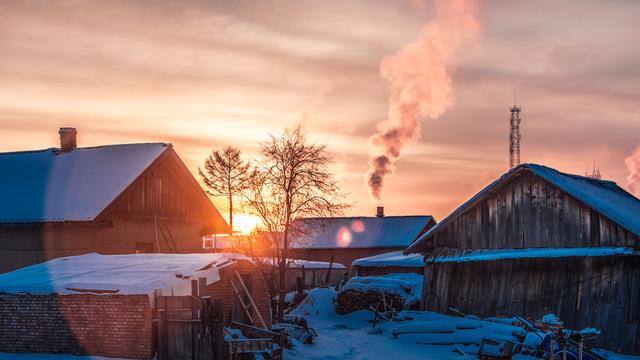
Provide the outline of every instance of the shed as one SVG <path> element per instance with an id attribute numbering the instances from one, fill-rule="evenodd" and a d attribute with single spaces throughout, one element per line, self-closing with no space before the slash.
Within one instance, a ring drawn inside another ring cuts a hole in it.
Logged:
<path id="1" fill-rule="evenodd" d="M 522 164 L 512 169 L 463 204 L 409 247 L 405 253 L 420 253 L 426 256 L 423 308 L 440 312 L 452 307 L 481 316 L 514 315 L 538 318 L 548 312 L 555 313 L 570 328 L 596 327 L 603 331 L 600 345 L 615 351 L 640 353 L 640 256 L 640 201 L 613 182 L 564 173 L 538 164 Z"/>
<path id="2" fill-rule="evenodd" d="M 381 212 L 377 217 L 340 217 L 318 218 L 305 218 L 296 220 L 293 225 L 296 235 L 291 244 L 290 254 L 292 258 L 316 261 L 328 262 L 332 261 L 350 266 L 353 261 L 357 259 L 393 251 L 400 251 L 405 249 L 435 224 L 435 219 L 428 215 L 406 216 L 384 216 Z"/>
<path id="3" fill-rule="evenodd" d="M 13 352 L 58 353 L 148 359 L 156 353 L 154 338 L 154 321 L 157 313 L 158 299 L 167 296 L 188 296 L 192 294 L 192 280 L 206 279 L 205 294 L 224 301 L 225 312 L 236 321 L 244 322 L 244 312 L 240 307 L 230 282 L 237 272 L 243 279 L 263 319 L 270 325 L 270 305 L 265 282 L 254 263 L 244 255 L 223 253 L 207 254 L 155 254 L 103 255 L 91 254 L 59 258 L 43 263 L 26 267 L 0 275 L 0 344 L 0 352 Z"/>
<path id="4" fill-rule="evenodd" d="M 62 128 L 60 132 L 60 148 L 6 153 L 0 153 L 0 217 L 0 273 L 59 257 L 95 252 L 107 254 L 146 253 L 152 252 L 181 253 L 202 252 L 202 235 L 227 232 L 228 225 L 169 143 L 123 144 L 76 148 L 76 129 Z"/>
<path id="5" fill-rule="evenodd" d="M 394 251 L 359 259 L 353 260 L 351 272 L 355 276 L 363 277 L 370 276 L 377 276 L 395 273 L 411 273 L 422 274 L 424 267 L 424 256 L 421 254 L 404 254 L 403 251 Z"/>

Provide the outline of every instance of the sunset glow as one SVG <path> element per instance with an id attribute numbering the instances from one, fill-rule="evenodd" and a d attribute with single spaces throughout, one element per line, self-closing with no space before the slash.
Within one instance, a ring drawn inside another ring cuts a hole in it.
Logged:
<path id="1" fill-rule="evenodd" d="M 131 142 L 170 142 L 194 175 L 212 149 L 234 144 L 248 157 L 256 157 L 259 144 L 272 134 L 302 122 L 311 140 L 326 143 L 336 162 L 334 169 L 353 206 L 346 215 L 373 215 L 376 205 L 363 181 L 369 167 L 369 137 L 377 132 L 376 124 L 388 117 L 390 86 L 380 72 L 380 62 L 418 40 L 425 25 L 435 18 L 433 1 L 416 8 L 410 1 L 388 2 L 297 1 L 253 4 L 217 1 L 204 3 L 154 1 L 143 4 L 125 1 L 91 2 L 74 0 L 62 2 L 4 2 L 0 16 L 0 126 L 2 130 L 1 152 L 57 147 L 57 129 L 62 126 L 77 127 L 79 147 Z M 434 214 L 439 220 L 508 168 L 508 112 L 515 92 L 522 109 L 522 161 L 546 164 L 563 171 L 581 174 L 596 161 L 604 177 L 625 186 L 629 175 L 624 161 L 638 145 L 640 102 L 636 101 L 640 86 L 639 49 L 640 33 L 637 29 L 640 2 L 575 1 L 547 3 L 516 1 L 487 1 L 478 4 L 478 19 L 482 30 L 478 40 L 461 47 L 451 62 L 455 100 L 435 122 L 421 117 L 420 139 L 404 147 L 393 176 L 386 178 L 382 202 L 389 214 Z M 225 207 L 225 199 L 214 199 L 220 209 Z"/>

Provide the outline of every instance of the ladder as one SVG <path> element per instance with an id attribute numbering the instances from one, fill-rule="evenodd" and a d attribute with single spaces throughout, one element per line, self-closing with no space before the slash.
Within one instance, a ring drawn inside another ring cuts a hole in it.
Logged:
<path id="1" fill-rule="evenodd" d="M 263 329 L 266 329 L 267 327 L 261 314 L 258 310 L 253 299 L 240 275 L 236 269 L 235 273 L 236 277 L 234 280 L 233 276 L 230 281 L 233 288 L 235 294 L 249 319 L 253 323 L 250 325 L 257 325 L 252 315 L 252 310 L 258 317 L 260 324 Z M 247 304 L 242 296 L 245 295 L 249 301 Z"/>
<path id="2" fill-rule="evenodd" d="M 163 239 L 170 253 L 179 253 L 179 251 L 168 225 L 161 220 L 158 220 L 154 212 L 154 221 L 156 229 L 159 229 Z M 157 234 L 156 236 L 156 243 L 157 243 Z M 159 248 L 159 244 L 156 244 L 157 245 Z"/>

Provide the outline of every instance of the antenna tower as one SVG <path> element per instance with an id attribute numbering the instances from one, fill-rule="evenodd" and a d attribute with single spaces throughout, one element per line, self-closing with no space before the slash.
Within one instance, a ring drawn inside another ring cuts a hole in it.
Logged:
<path id="1" fill-rule="evenodd" d="M 520 114 L 521 108 L 516 105 L 515 93 L 514 96 L 514 105 L 510 109 L 511 114 L 510 118 L 509 151 L 510 156 L 509 163 L 509 167 L 512 168 L 520 164 L 520 144 L 521 136 L 519 127 L 521 122 Z"/>

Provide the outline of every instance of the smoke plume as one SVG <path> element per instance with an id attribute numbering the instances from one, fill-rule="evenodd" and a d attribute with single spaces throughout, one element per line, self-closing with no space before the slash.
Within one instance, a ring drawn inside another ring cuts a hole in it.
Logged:
<path id="1" fill-rule="evenodd" d="M 406 144 L 419 140 L 421 133 L 420 117 L 438 118 L 454 101 L 450 72 L 455 53 L 466 43 L 473 39 L 480 32 L 480 24 L 477 17 L 478 5 L 477 0 L 434 0 L 434 17 L 422 28 L 420 38 L 393 55 L 385 57 L 380 64 L 380 75 L 387 80 L 389 87 L 389 106 L 387 119 L 377 125 L 378 132 L 369 138 L 372 150 L 369 162 L 370 167 L 366 177 L 371 194 L 375 199 L 380 200 L 385 177 L 394 173 L 394 164 L 400 157 L 403 149 Z"/>
<path id="2" fill-rule="evenodd" d="M 625 164 L 627 168 L 629 174 L 627 178 L 627 188 L 629 192 L 640 198 L 640 146 L 639 144 L 632 154 L 625 158 Z"/>

